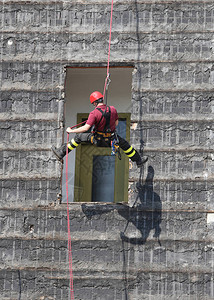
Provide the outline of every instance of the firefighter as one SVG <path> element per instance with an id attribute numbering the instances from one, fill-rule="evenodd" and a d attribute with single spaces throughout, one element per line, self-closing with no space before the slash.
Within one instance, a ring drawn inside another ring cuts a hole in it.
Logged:
<path id="1" fill-rule="evenodd" d="M 54 153 L 59 161 L 63 162 L 63 158 L 66 154 L 66 149 L 67 147 L 69 152 L 76 148 L 81 142 L 85 142 L 93 144 L 100 147 L 111 147 L 112 141 L 114 141 L 116 145 L 118 145 L 131 160 L 137 164 L 137 167 L 141 167 L 148 159 L 148 157 L 141 158 L 137 150 L 132 147 L 126 140 L 119 136 L 116 132 L 116 127 L 118 124 L 118 116 L 117 111 L 114 106 L 108 106 L 104 104 L 103 96 L 100 92 L 96 91 L 90 95 L 90 101 L 92 105 L 96 108 L 90 113 L 85 125 L 75 129 L 71 129 L 69 126 L 66 130 L 67 133 L 76 133 L 75 138 L 74 136 L 68 144 L 64 143 L 61 147 L 57 148 L 54 146 L 50 147 Z M 95 130 L 88 132 L 93 126 Z"/>

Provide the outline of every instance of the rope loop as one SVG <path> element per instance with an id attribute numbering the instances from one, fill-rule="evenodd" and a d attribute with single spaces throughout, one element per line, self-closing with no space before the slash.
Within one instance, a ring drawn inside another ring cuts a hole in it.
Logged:
<path id="1" fill-rule="evenodd" d="M 103 96 L 105 99 L 105 95 L 107 88 L 107 83 L 110 75 L 109 72 L 110 58 L 111 42 L 112 25 L 113 13 L 113 0 L 112 1 L 111 6 L 111 10 L 110 25 L 109 40 L 108 55 L 107 71 L 107 76 L 105 80 L 104 90 L 103 92 Z M 109 86 L 110 81 L 108 84 Z M 107 105 L 107 100 L 106 103 Z"/>
<path id="2" fill-rule="evenodd" d="M 109 85 L 111 81 L 110 77 L 110 73 L 108 73 L 106 78 L 105 81 L 105 86 L 104 90 L 105 94 L 104 92 L 104 100 L 105 98 L 104 102 L 106 103 L 107 106 L 107 94 Z"/>

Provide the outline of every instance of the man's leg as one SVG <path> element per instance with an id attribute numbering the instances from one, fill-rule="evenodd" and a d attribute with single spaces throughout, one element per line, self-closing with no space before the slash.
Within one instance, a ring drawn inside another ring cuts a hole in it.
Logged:
<path id="1" fill-rule="evenodd" d="M 145 155 L 142 159 L 141 157 L 137 151 L 137 150 L 132 147 L 127 141 L 118 135 L 117 134 L 119 142 L 119 146 L 130 159 L 134 162 L 136 162 L 137 166 L 140 167 L 148 160 L 148 157 L 146 156 Z"/>
<path id="2" fill-rule="evenodd" d="M 63 162 L 63 159 L 66 154 L 67 147 L 68 149 L 68 153 L 76 148 L 82 142 L 86 142 L 91 143 L 91 141 L 92 133 L 79 133 L 81 134 L 76 134 L 74 138 L 72 138 L 70 142 L 66 144 L 65 142 L 61 147 L 57 148 L 54 146 L 51 147 L 51 148 L 53 152 L 56 156 L 59 161 Z"/>

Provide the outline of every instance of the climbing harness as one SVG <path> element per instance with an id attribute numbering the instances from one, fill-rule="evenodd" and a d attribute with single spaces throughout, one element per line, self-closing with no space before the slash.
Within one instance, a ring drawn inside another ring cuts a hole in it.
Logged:
<path id="1" fill-rule="evenodd" d="M 102 115 L 97 125 L 97 129 L 99 125 L 100 124 L 102 119 L 105 118 L 106 124 L 105 122 L 105 126 L 103 130 L 104 133 L 109 132 L 111 132 L 110 125 L 111 109 L 110 107 L 106 105 L 106 107 L 104 111 L 98 107 L 96 109 L 100 111 L 102 114 Z"/>
<path id="2" fill-rule="evenodd" d="M 115 132 L 112 134 L 111 145 L 112 150 L 111 155 L 114 156 L 117 154 L 118 154 L 118 157 L 120 161 L 121 159 L 121 155 L 119 145 L 119 141 L 117 135 L 117 133 Z"/>
<path id="3" fill-rule="evenodd" d="M 102 114 L 102 115 L 97 125 L 96 124 L 97 129 L 99 125 L 100 124 L 102 119 L 105 118 L 106 123 L 102 132 L 98 131 L 95 129 L 93 133 L 93 138 L 94 142 L 93 143 L 98 146 L 100 146 L 103 144 L 105 144 L 107 146 L 111 146 L 112 150 L 110 154 L 116 156 L 114 155 L 118 154 L 118 157 L 121 161 L 121 155 L 119 147 L 119 142 L 116 131 L 115 132 L 111 132 L 110 124 L 111 112 L 111 108 L 108 106 L 107 105 L 104 111 L 101 108 L 97 107 L 96 109 L 100 111 Z"/>
<path id="4" fill-rule="evenodd" d="M 110 141 L 111 136 L 110 121 L 111 114 L 111 110 L 109 106 L 106 106 L 105 110 L 103 111 L 101 108 L 97 107 L 95 108 L 102 113 L 101 117 L 98 123 L 93 131 L 93 144 L 99 147 L 110 146 L 111 140 Z M 101 131 L 97 131 L 97 129 L 99 126 L 103 118 L 105 118 L 106 123 L 102 132 Z"/>

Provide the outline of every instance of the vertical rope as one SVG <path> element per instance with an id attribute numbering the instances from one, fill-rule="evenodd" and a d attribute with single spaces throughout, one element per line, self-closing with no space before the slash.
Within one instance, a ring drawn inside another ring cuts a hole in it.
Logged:
<path id="1" fill-rule="evenodd" d="M 66 147 L 66 187 L 67 205 L 67 221 L 68 239 L 68 249 L 69 265 L 70 283 L 70 296 L 71 300 L 74 300 L 74 296 L 73 279 L 72 261 L 72 253 L 71 240 L 70 223 L 69 210 L 68 193 L 68 147 Z M 67 145 L 69 141 L 69 134 L 67 134 Z"/>
<path id="2" fill-rule="evenodd" d="M 70 222 L 69 211 L 68 192 L 68 148 L 66 148 L 66 187 L 67 207 L 67 216 L 68 244 L 68 251 L 69 263 L 70 283 L 70 294 L 71 300 L 74 300 L 74 295 L 73 278 L 72 259 L 72 252 L 71 241 Z M 111 40 L 112 25 L 113 11 L 113 0 L 112 0 L 111 7 L 110 27 L 109 39 L 108 56 L 107 71 L 107 75 L 105 81 L 103 96 L 103 98 L 105 98 L 105 94 L 106 92 L 110 74 L 109 73 L 110 58 Z M 69 134 L 67 134 L 67 144 L 69 141 Z M 83 122 L 81 123 L 76 125 L 70 128 L 73 128 L 85 122 Z M 106 103 L 107 105 L 107 101 L 106 99 Z"/>
<path id="3" fill-rule="evenodd" d="M 110 25 L 109 41 L 108 56 L 107 71 L 107 75 L 105 81 L 104 89 L 103 94 L 103 98 L 105 98 L 106 89 L 110 74 L 109 73 L 110 56 L 111 40 L 112 25 L 113 11 L 113 0 L 112 1 L 111 6 L 111 10 Z"/>

